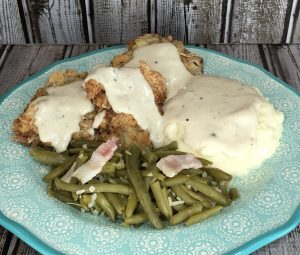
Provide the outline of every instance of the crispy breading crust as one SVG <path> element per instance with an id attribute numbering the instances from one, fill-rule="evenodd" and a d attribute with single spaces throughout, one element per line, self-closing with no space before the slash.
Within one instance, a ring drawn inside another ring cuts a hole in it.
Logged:
<path id="1" fill-rule="evenodd" d="M 97 82 L 96 80 L 90 79 L 85 82 L 85 88 L 88 97 L 94 105 L 98 112 L 105 110 L 106 114 L 104 119 L 100 126 L 99 135 L 101 140 L 106 140 L 114 136 L 118 137 L 120 143 L 126 146 L 132 144 L 136 144 L 148 146 L 152 144 L 149 136 L 149 132 L 144 130 L 139 126 L 137 122 L 131 114 L 121 113 L 115 113 L 109 103 L 105 93 L 105 90 L 102 84 Z M 156 104 L 161 112 L 161 104 L 165 101 L 166 97 L 166 93 L 165 78 L 159 73 L 150 69 L 146 62 L 142 61 L 140 63 L 140 70 L 146 80 L 149 84 L 153 92 Z"/>
<path id="2" fill-rule="evenodd" d="M 128 50 L 124 54 L 118 55 L 114 57 L 111 63 L 113 67 L 122 67 L 132 59 L 134 50 L 141 47 L 153 44 L 168 42 L 172 43 L 177 49 L 180 55 L 181 60 L 189 72 L 194 75 L 198 75 L 203 73 L 203 59 L 198 56 L 188 51 L 184 46 L 183 42 L 175 40 L 170 36 L 164 37 L 160 36 L 156 34 L 147 34 L 138 37 L 134 40 L 128 42 Z"/>
<path id="3" fill-rule="evenodd" d="M 70 83 L 75 81 L 82 80 L 88 75 L 85 71 L 81 73 L 73 70 L 68 70 L 53 72 L 55 73 L 50 74 L 47 82 L 45 86 L 37 90 L 36 94 L 32 98 L 30 102 L 26 107 L 23 113 L 19 117 L 14 120 L 12 129 L 14 134 L 13 135 L 13 139 L 14 141 L 29 145 L 30 144 L 34 145 L 41 144 L 38 133 L 38 130 L 34 123 L 36 122 L 34 117 L 37 109 L 36 106 L 32 103 L 36 98 L 47 95 L 47 88 L 51 86 L 62 86 Z M 93 112 L 86 114 L 80 123 L 80 131 L 72 135 L 72 139 L 77 139 L 82 137 L 87 138 L 94 138 L 86 131 L 92 127 L 94 115 L 97 113 Z M 51 144 L 45 144 L 50 145 Z"/>
<path id="4" fill-rule="evenodd" d="M 132 144 L 147 146 L 151 146 L 152 144 L 150 139 L 149 132 L 145 131 L 139 126 L 137 122 L 131 114 L 120 113 L 118 114 L 114 112 L 111 108 L 110 110 L 106 111 L 105 117 L 99 127 L 99 132 L 100 140 L 106 141 L 114 136 L 119 138 L 119 143 L 126 147 Z"/>

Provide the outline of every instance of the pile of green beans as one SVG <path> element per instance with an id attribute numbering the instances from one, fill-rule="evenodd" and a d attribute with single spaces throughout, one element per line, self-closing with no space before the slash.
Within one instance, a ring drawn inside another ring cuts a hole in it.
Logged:
<path id="1" fill-rule="evenodd" d="M 211 162 L 205 159 L 198 158 L 204 166 L 199 169 L 185 169 L 172 178 L 168 178 L 156 167 L 156 163 L 162 158 L 169 155 L 181 155 L 186 154 L 177 150 L 177 143 L 173 142 L 165 146 L 154 149 L 143 147 L 131 146 L 127 148 L 119 147 L 112 158 L 103 168 L 101 173 L 85 184 L 81 184 L 76 178 L 72 177 L 68 183 L 60 179 L 68 172 L 71 167 L 75 170 L 89 160 L 93 151 L 99 146 L 101 142 L 90 141 L 81 139 L 71 143 L 67 151 L 61 154 L 38 147 L 30 148 L 30 154 L 35 160 L 54 167 L 42 180 L 47 183 L 49 195 L 82 211 L 106 215 L 112 222 L 121 221 L 123 226 L 138 226 L 147 221 L 158 229 L 164 228 L 166 224 L 173 225 L 183 223 L 188 226 L 198 223 L 220 212 L 224 207 L 229 206 L 231 202 L 239 198 L 239 194 L 236 188 L 228 188 L 228 184 L 233 177 L 219 169 L 211 167 Z"/>

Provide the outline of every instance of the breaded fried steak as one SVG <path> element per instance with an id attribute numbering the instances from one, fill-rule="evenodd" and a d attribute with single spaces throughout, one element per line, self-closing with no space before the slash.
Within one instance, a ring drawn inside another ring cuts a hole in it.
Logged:
<path id="1" fill-rule="evenodd" d="M 159 73 L 150 69 L 145 62 L 141 61 L 139 68 L 122 68 L 102 67 L 92 70 L 85 80 L 84 86 L 88 96 L 98 112 L 105 111 L 105 117 L 100 125 L 99 134 L 102 140 L 106 140 L 114 135 L 119 138 L 120 143 L 126 146 L 132 144 L 138 144 L 148 146 L 152 144 L 153 137 L 151 135 L 155 136 L 154 123 L 161 118 L 160 112 L 162 104 L 166 97 L 166 89 L 164 77 Z M 155 116 L 155 120 L 150 118 Z"/>
<path id="2" fill-rule="evenodd" d="M 128 43 L 128 51 L 120 55 L 114 57 L 112 61 L 112 66 L 117 67 L 128 67 L 135 68 L 139 66 L 139 62 L 143 60 L 148 64 L 151 69 L 156 71 L 163 75 L 166 79 L 167 99 L 168 100 L 177 94 L 181 89 L 185 88 L 188 81 L 196 75 L 199 75 L 203 73 L 203 60 L 198 56 L 189 52 L 184 46 L 182 42 L 174 40 L 172 37 L 163 37 L 153 34 L 146 34 L 135 39 L 135 40 Z"/>
<path id="3" fill-rule="evenodd" d="M 160 146 L 163 141 L 163 135 L 161 131 L 163 107 L 164 102 L 175 96 L 180 90 L 185 89 L 189 81 L 195 76 L 203 73 L 203 62 L 201 58 L 185 49 L 182 42 L 174 40 L 170 37 L 162 37 L 158 35 L 148 34 L 139 37 L 129 43 L 127 52 L 114 58 L 111 63 L 112 66 L 97 66 L 88 73 L 80 73 L 73 70 L 64 70 L 55 72 L 50 75 L 46 84 L 36 92 L 22 114 L 13 123 L 14 140 L 23 144 L 32 145 L 42 144 L 54 147 L 56 151 L 61 152 L 67 149 L 69 142 L 81 138 L 106 141 L 112 137 L 118 137 L 120 143 L 126 146 L 133 144 L 148 146 Z"/>
<path id="4" fill-rule="evenodd" d="M 177 49 L 180 56 L 181 61 L 185 66 L 188 71 L 193 75 L 198 75 L 203 73 L 203 69 L 204 67 L 202 58 L 197 55 L 190 52 L 185 48 L 182 41 L 174 40 L 171 36 L 163 37 L 156 34 L 145 34 L 145 35 L 137 37 L 135 40 L 129 41 L 127 46 L 128 50 L 124 53 L 120 55 L 114 57 L 111 63 L 113 67 L 121 67 L 127 64 L 131 60 L 133 59 L 135 50 L 142 47 L 147 46 L 154 44 L 165 43 L 172 43 Z M 151 63 L 146 62 L 149 64 Z"/>
<path id="5" fill-rule="evenodd" d="M 45 86 L 37 90 L 36 94 L 32 98 L 30 102 L 26 107 L 24 111 L 18 118 L 14 120 L 13 125 L 13 139 L 18 142 L 29 145 L 29 144 L 36 145 L 41 143 L 41 141 L 36 123 L 36 115 L 38 108 L 37 101 L 41 100 L 48 95 L 48 89 L 53 88 L 60 87 L 71 84 L 77 84 L 73 82 L 82 81 L 87 76 L 87 72 L 79 72 L 72 70 L 65 70 L 63 71 L 58 71 L 51 74 L 50 75 L 47 82 Z M 93 111 L 84 115 L 79 124 L 80 128 L 78 132 L 74 132 L 71 139 L 86 138 L 94 139 L 94 137 L 90 134 L 89 130 L 92 126 L 94 117 L 96 113 Z M 45 142 L 46 145 L 52 146 L 52 144 L 48 142 Z"/>

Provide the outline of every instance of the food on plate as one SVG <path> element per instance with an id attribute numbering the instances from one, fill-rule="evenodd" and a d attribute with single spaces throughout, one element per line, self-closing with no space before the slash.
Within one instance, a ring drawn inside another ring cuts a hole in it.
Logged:
<path id="1" fill-rule="evenodd" d="M 151 69 L 161 73 L 166 79 L 167 93 L 167 98 L 170 98 L 175 95 L 181 89 L 185 87 L 185 82 L 195 75 L 201 75 L 203 72 L 203 61 L 201 57 L 188 51 L 181 41 L 174 40 L 171 36 L 167 37 L 163 37 L 153 34 L 146 34 L 135 39 L 135 40 L 128 43 L 128 51 L 123 54 L 115 56 L 112 62 L 112 66 L 117 67 L 138 67 L 141 60 L 145 61 L 149 65 Z"/>
<path id="2" fill-rule="evenodd" d="M 187 85 L 186 89 L 182 90 L 165 104 L 163 108 L 164 114 L 164 132 L 165 142 L 172 141 L 178 141 L 179 145 L 179 150 L 192 153 L 205 158 L 213 162 L 213 166 L 224 169 L 227 172 L 235 176 L 239 176 L 247 174 L 250 170 L 260 166 L 263 161 L 272 156 L 279 145 L 283 127 L 283 114 L 275 110 L 273 106 L 257 89 L 249 87 L 239 81 L 217 77 L 204 75 L 190 80 Z"/>
<path id="3" fill-rule="evenodd" d="M 13 123 L 14 140 L 32 146 L 29 153 L 35 160 L 54 167 L 42 178 L 48 185 L 48 194 L 79 209 L 97 214 L 102 212 L 114 222 L 120 217 L 124 226 L 139 225 L 148 220 L 157 230 L 164 227 L 164 219 L 172 225 L 184 222 L 188 226 L 202 221 L 220 212 L 223 208 L 239 198 L 238 190 L 227 186 L 233 176 L 242 176 L 258 166 L 275 152 L 282 134 L 284 116 L 256 89 L 236 80 L 203 74 L 203 62 L 201 58 L 185 49 L 182 43 L 169 37 L 164 38 L 157 35 L 145 35 L 138 38 L 128 44 L 128 51 L 113 58 L 110 66 L 97 65 L 86 73 L 80 73 L 72 70 L 58 71 L 50 75 L 47 84 L 38 90 L 24 111 Z"/>
<path id="4" fill-rule="evenodd" d="M 165 100 L 166 94 L 165 79 L 160 73 L 151 70 L 145 62 L 141 61 L 139 68 L 125 68 L 103 67 L 94 68 L 89 74 L 85 80 L 84 85 L 88 97 L 99 112 L 105 112 L 103 123 L 100 126 L 100 137 L 105 140 L 113 136 L 118 137 L 123 145 L 137 144 L 149 146 L 153 143 L 160 144 L 160 131 L 159 127 L 161 116 L 161 106 Z"/>
<path id="5" fill-rule="evenodd" d="M 93 110 L 93 106 L 90 101 L 86 98 L 86 93 L 82 87 L 82 80 L 87 76 L 86 72 L 80 73 L 73 70 L 67 70 L 51 73 L 45 86 L 37 90 L 31 101 L 27 106 L 24 111 L 13 123 L 14 140 L 26 144 L 36 145 L 42 143 L 53 147 L 59 152 L 64 151 L 72 138 L 77 139 L 85 137 L 86 138 L 91 136 L 88 131 L 93 122 L 94 115 Z"/>
<path id="6" fill-rule="evenodd" d="M 43 180 L 48 183 L 48 191 L 49 195 L 84 212 L 89 212 L 95 214 L 104 213 L 113 223 L 117 220 L 124 226 L 137 226 L 148 221 L 157 229 L 163 229 L 166 221 L 172 226 L 183 222 L 188 226 L 198 223 L 220 212 L 224 206 L 228 206 L 240 196 L 235 188 L 229 188 L 228 185 L 232 177 L 221 170 L 210 166 L 211 162 L 182 152 L 178 155 L 174 155 L 171 150 L 178 154 L 176 142 L 153 150 L 146 147 L 139 147 L 132 145 L 127 148 L 117 145 L 119 139 L 113 138 L 103 143 L 93 144 L 89 144 L 89 140 L 79 140 L 71 144 L 61 158 L 49 151 L 34 147 L 30 150 L 42 151 L 42 153 L 32 153 L 33 158 L 39 162 L 53 165 L 53 162 L 62 162 L 46 175 Z M 46 163 L 42 154 L 47 154 L 54 159 Z M 73 153 L 75 148 L 80 149 Z M 161 152 L 166 152 L 169 156 Z"/>

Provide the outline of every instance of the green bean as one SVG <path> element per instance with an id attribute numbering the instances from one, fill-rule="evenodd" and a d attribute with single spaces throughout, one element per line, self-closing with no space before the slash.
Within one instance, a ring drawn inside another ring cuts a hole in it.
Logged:
<path id="1" fill-rule="evenodd" d="M 221 193 L 220 193 L 214 189 L 210 186 L 206 184 L 199 182 L 195 181 L 192 177 L 187 183 L 188 184 L 192 186 L 192 187 L 205 195 L 217 203 L 223 205 L 223 206 L 227 206 L 230 204 L 230 200 L 227 198 Z"/>
<path id="2" fill-rule="evenodd" d="M 208 172 L 206 173 L 219 181 L 230 181 L 232 178 L 232 176 L 217 168 L 201 168 L 206 172 Z"/>
<path id="3" fill-rule="evenodd" d="M 127 224 L 132 225 L 136 224 L 140 224 L 147 220 L 147 215 L 144 213 L 137 213 L 139 214 L 135 214 L 129 217 L 126 217 L 124 221 Z"/>
<path id="4" fill-rule="evenodd" d="M 100 207 L 104 210 L 107 215 L 112 221 L 113 222 L 115 222 L 116 214 L 116 212 L 114 208 L 109 202 L 106 197 L 104 193 L 98 193 L 97 196 L 96 200 Z"/>
<path id="5" fill-rule="evenodd" d="M 147 170 L 142 170 L 144 171 L 148 171 L 144 173 L 152 173 L 153 176 L 157 179 L 161 181 L 163 181 L 166 177 L 165 175 L 160 173 L 160 169 L 158 168 L 153 164 L 149 164 L 149 166 L 147 166 Z"/>
<path id="6" fill-rule="evenodd" d="M 68 149 L 68 152 L 71 154 L 77 154 L 81 152 L 82 151 L 86 152 L 84 153 L 89 153 L 94 151 L 94 149 L 90 149 L 76 148 L 70 148 L 72 149 Z"/>
<path id="7" fill-rule="evenodd" d="M 159 157 L 157 158 L 161 158 L 171 155 L 183 155 L 187 154 L 184 152 L 173 150 L 162 150 L 164 151 L 159 151 L 153 152 Z"/>
<path id="8" fill-rule="evenodd" d="M 192 168 L 188 169 L 185 169 L 180 172 L 181 174 L 186 175 L 194 176 L 195 175 L 199 175 L 203 173 L 203 170 L 201 169 L 197 169 Z"/>
<path id="9" fill-rule="evenodd" d="M 69 193 L 61 191 L 55 191 L 51 189 L 48 189 L 48 194 L 51 196 L 64 203 L 69 204 L 77 209 L 81 208 L 82 206 L 82 205 L 72 199 L 72 197 Z"/>
<path id="10" fill-rule="evenodd" d="M 69 147 L 74 148 L 83 148 L 84 144 L 85 146 L 86 144 L 87 148 L 95 149 L 99 147 L 101 143 L 102 142 L 95 141 L 84 139 L 81 139 L 74 141 L 70 143 Z"/>
<path id="11" fill-rule="evenodd" d="M 131 155 L 126 154 L 127 169 L 129 177 L 130 180 L 136 192 L 138 198 L 150 222 L 154 227 L 158 229 L 162 229 L 164 227 L 160 219 L 156 213 L 149 194 L 147 190 L 146 189 L 143 179 L 140 173 L 138 168 L 139 164 L 140 151 L 135 147 L 131 145 L 130 152 Z"/>
<path id="12" fill-rule="evenodd" d="M 113 162 L 117 163 L 123 158 L 123 154 L 118 151 L 115 151 L 113 156 L 110 161 Z"/>
<path id="13" fill-rule="evenodd" d="M 75 156 L 73 156 L 69 158 L 60 165 L 55 168 L 51 171 L 45 176 L 43 177 L 43 181 L 48 183 L 50 182 L 57 177 L 59 177 L 66 173 L 68 170 L 73 164 L 76 160 L 77 156 L 73 155 Z"/>
<path id="14" fill-rule="evenodd" d="M 185 221 L 186 226 L 190 226 L 194 224 L 198 223 L 206 219 L 215 215 L 220 212 L 223 207 L 224 206 L 217 206 L 213 208 L 207 210 L 194 215 L 188 218 L 186 222 Z"/>
<path id="15" fill-rule="evenodd" d="M 108 161 L 103 167 L 101 173 L 105 174 L 109 174 L 114 173 L 116 169 L 115 165 L 116 163 Z"/>
<path id="16" fill-rule="evenodd" d="M 152 152 L 149 148 L 145 147 L 144 146 L 141 150 L 141 154 L 144 159 L 147 163 L 152 164 L 156 162 L 157 162 L 158 158 L 157 155 Z"/>
<path id="17" fill-rule="evenodd" d="M 212 165 L 212 162 L 206 159 L 199 157 L 196 158 L 202 163 L 202 165 L 206 166 L 211 165 Z"/>
<path id="18" fill-rule="evenodd" d="M 166 218 L 170 218 L 169 211 L 167 207 L 168 204 L 166 202 L 163 196 L 162 195 L 162 190 L 160 186 L 159 181 L 154 181 L 156 182 L 152 182 L 150 185 L 154 198 L 156 202 L 157 207 L 159 208 L 161 212 Z"/>
<path id="19" fill-rule="evenodd" d="M 211 208 L 211 204 L 206 198 L 201 195 L 196 193 L 189 189 L 184 185 L 182 185 L 181 188 L 193 198 L 199 201 L 199 202 L 203 207 L 207 208 Z"/>
<path id="20" fill-rule="evenodd" d="M 131 189 L 128 185 L 122 184 L 101 183 L 91 184 L 78 184 L 68 183 L 64 182 L 57 178 L 56 178 L 54 182 L 57 189 L 71 192 L 75 192 L 82 191 L 82 193 L 101 193 L 106 192 L 117 193 L 126 195 L 130 195 Z"/>
<path id="21" fill-rule="evenodd" d="M 135 191 L 133 189 L 129 195 L 125 213 L 126 217 L 131 217 L 133 214 L 137 206 L 138 202 L 137 196 Z"/>
<path id="22" fill-rule="evenodd" d="M 187 206 L 183 204 L 180 204 L 176 205 L 171 206 L 178 212 L 186 208 L 187 208 Z"/>
<path id="23" fill-rule="evenodd" d="M 161 151 L 170 150 L 177 150 L 178 148 L 178 143 L 175 141 L 172 142 L 164 146 L 160 147 L 154 149 L 153 152 Z"/>
<path id="24" fill-rule="evenodd" d="M 180 223 L 184 221 L 188 218 L 200 212 L 202 212 L 203 208 L 201 204 L 200 205 L 199 203 L 181 210 L 170 218 L 170 223 L 171 225 L 175 225 Z"/>
<path id="25" fill-rule="evenodd" d="M 84 154 L 84 151 L 80 151 L 80 152 L 76 160 L 74 171 L 75 170 L 77 169 L 84 164 L 88 159 L 88 156 Z"/>
<path id="26" fill-rule="evenodd" d="M 206 184 L 209 184 L 211 180 L 211 178 L 204 177 L 194 176 L 193 175 L 193 179 L 198 182 Z"/>
<path id="27" fill-rule="evenodd" d="M 89 195 L 85 194 L 79 197 L 79 199 L 80 203 L 86 211 L 90 210 L 89 205 L 92 201 L 92 195 Z"/>
<path id="28" fill-rule="evenodd" d="M 116 210 L 118 214 L 123 214 L 123 213 L 125 210 L 125 204 L 124 204 L 122 199 L 120 198 L 119 194 L 113 193 L 105 193 L 107 198 L 107 199 L 115 209 Z"/>
<path id="29" fill-rule="evenodd" d="M 232 201 L 234 201 L 238 199 L 239 197 L 239 193 L 237 189 L 235 188 L 230 188 L 229 192 L 229 196 Z"/>
<path id="30" fill-rule="evenodd" d="M 171 217 L 173 214 L 173 210 L 171 206 L 169 205 L 168 194 L 166 187 L 163 187 L 161 191 L 161 194 L 163 198 L 164 202 L 166 205 L 168 211 L 168 215 Z"/>
<path id="31" fill-rule="evenodd" d="M 123 169 L 119 169 L 121 170 L 117 170 L 115 173 L 117 178 L 118 177 L 128 177 L 128 175 L 127 170 Z"/>
<path id="32" fill-rule="evenodd" d="M 186 175 L 181 175 L 179 174 L 171 178 L 165 178 L 164 183 L 165 184 L 168 186 L 172 186 L 182 184 L 187 182 L 190 178 L 190 177 Z"/>
<path id="33" fill-rule="evenodd" d="M 34 158 L 33 159 L 41 163 L 49 165 L 58 166 L 65 162 L 68 157 L 65 155 L 59 154 L 59 153 L 43 149 L 43 148 L 36 146 L 38 147 L 31 147 L 29 151 L 30 155 Z"/>
<path id="34" fill-rule="evenodd" d="M 176 185 L 171 187 L 174 192 L 175 192 L 177 196 L 183 200 L 185 204 L 190 205 L 196 204 L 197 202 L 198 201 L 193 198 L 187 193 L 182 189 L 182 185 Z"/>
<path id="35" fill-rule="evenodd" d="M 143 177 L 145 187 L 147 191 L 149 191 L 150 185 L 151 181 L 152 183 L 153 177 Z"/>
<path id="36" fill-rule="evenodd" d="M 120 160 L 120 161 L 116 163 L 117 162 L 113 162 L 109 161 L 104 165 L 102 170 L 101 173 L 106 174 L 111 174 L 115 172 L 115 170 L 120 170 L 125 168 L 125 164 L 123 160 Z"/>
<path id="37" fill-rule="evenodd" d="M 226 188 L 226 187 L 220 185 L 215 187 L 219 188 L 221 190 L 223 195 L 229 199 L 230 199 L 230 197 L 229 193 Z"/>

